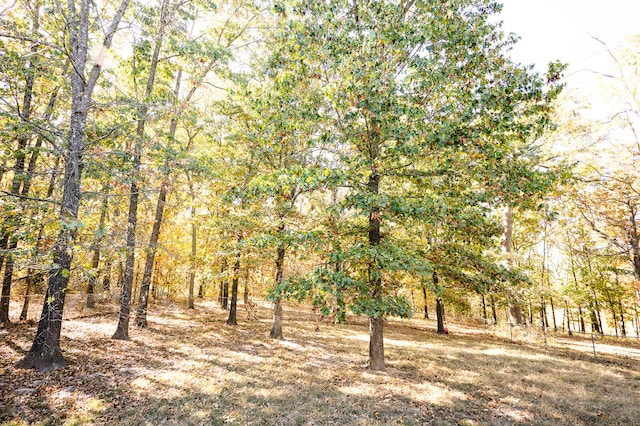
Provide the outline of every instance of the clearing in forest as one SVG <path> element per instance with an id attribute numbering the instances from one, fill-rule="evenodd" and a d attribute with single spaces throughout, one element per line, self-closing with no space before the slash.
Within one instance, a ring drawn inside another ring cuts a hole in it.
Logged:
<path id="1" fill-rule="evenodd" d="M 70 367 L 45 374 L 11 367 L 29 348 L 35 329 L 35 323 L 13 324 L 0 329 L 0 424 L 180 424 L 373 425 L 377 424 L 496 425 L 526 424 L 555 425 L 599 424 L 637 425 L 640 418 L 640 373 L 637 360 L 621 354 L 604 354 L 595 359 L 585 351 L 513 344 L 488 334 L 452 327 L 453 335 L 436 335 L 433 322 L 420 320 L 388 321 L 385 336 L 387 368 L 383 374 L 367 371 L 368 330 L 364 319 L 350 318 L 347 325 L 318 324 L 307 307 L 285 309 L 285 340 L 269 340 L 270 311 L 260 307 L 257 322 L 241 314 L 239 326 L 225 326 L 226 313 L 211 302 L 203 302 L 193 311 L 178 307 L 151 307 L 149 329 L 131 329 L 131 341 L 119 341 L 109 338 L 116 326 L 116 315 L 94 316 L 64 321 L 62 347 Z"/>

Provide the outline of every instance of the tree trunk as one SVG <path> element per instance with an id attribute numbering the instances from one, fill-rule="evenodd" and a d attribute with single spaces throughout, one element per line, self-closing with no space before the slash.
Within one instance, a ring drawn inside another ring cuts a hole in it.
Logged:
<path id="1" fill-rule="evenodd" d="M 485 296 L 484 294 L 481 294 L 482 302 L 483 313 L 483 317 L 485 325 L 488 323 L 488 319 L 486 303 Z"/>
<path id="2" fill-rule="evenodd" d="M 233 269 L 234 274 L 233 275 L 231 293 L 231 300 L 228 318 L 226 322 L 227 325 L 237 325 L 237 309 L 238 287 L 240 268 L 240 252 L 238 247 L 238 250 Z M 239 237 L 238 242 L 242 241 Z"/>
<path id="3" fill-rule="evenodd" d="M 220 300 L 221 300 L 220 304 L 223 309 L 228 310 L 228 291 L 229 289 L 227 275 L 228 264 L 226 256 L 222 259 L 221 270 L 221 278 L 222 280 L 220 286 L 221 293 L 220 294 Z"/>
<path id="4" fill-rule="evenodd" d="M 151 283 L 153 270 L 155 263 L 155 258 L 160 232 L 163 216 L 164 207 L 166 202 L 166 191 L 164 183 L 160 190 L 156 206 L 154 221 L 145 259 L 145 264 L 142 281 L 140 288 L 137 308 L 136 313 L 136 326 L 143 328 L 147 327 L 147 314 L 149 294 Z"/>
<path id="5" fill-rule="evenodd" d="M 191 264 L 189 278 L 189 298 L 188 309 L 195 309 L 194 302 L 194 295 L 195 285 L 196 269 L 197 239 L 197 233 L 195 221 L 191 222 L 191 235 L 192 239 L 191 250 Z M 196 209 L 192 208 L 192 214 L 195 214 L 195 210 Z"/>
<path id="6" fill-rule="evenodd" d="M 91 266 L 91 270 L 88 281 L 87 289 L 86 308 L 90 309 L 95 307 L 95 300 L 94 296 L 96 279 L 98 274 L 98 270 L 100 257 L 102 237 L 104 233 L 105 222 L 108 205 L 108 200 L 109 184 L 106 184 L 103 190 L 105 192 L 100 214 L 96 240 L 94 244 Z"/>
<path id="7" fill-rule="evenodd" d="M 34 368 L 44 372 L 67 366 L 60 350 L 60 339 L 65 295 L 73 257 L 73 249 L 78 227 L 77 222 L 81 193 L 80 188 L 83 153 L 85 148 L 85 133 L 87 116 L 93 91 L 101 70 L 102 61 L 96 61 L 88 78 L 84 74 L 87 58 L 90 5 L 88 0 L 82 0 L 79 17 L 74 2 L 69 2 L 68 19 L 69 43 L 72 51 L 74 67 L 71 76 L 71 115 L 63 184 L 63 195 L 59 217 L 62 228 L 55 243 L 53 253 L 53 268 L 51 269 L 41 317 L 33 344 L 28 353 L 17 365 L 22 368 Z M 113 37 L 128 5 L 128 0 L 123 0 L 118 9 L 106 33 L 102 48 L 105 52 L 109 49 Z"/>
<path id="8" fill-rule="evenodd" d="M 549 299 L 551 309 L 552 317 L 554 328 L 554 330 L 557 330 L 557 324 L 556 319 L 555 308 L 553 303 L 553 299 L 551 296 Z"/>
<path id="9" fill-rule="evenodd" d="M 493 325 L 496 325 L 497 323 L 497 315 L 495 301 L 493 294 L 490 294 L 489 296 L 491 309 L 492 311 Z"/>
<path id="10" fill-rule="evenodd" d="M 618 304 L 620 316 L 620 324 L 622 336 L 625 337 L 627 336 L 624 314 L 624 309 L 623 304 L 621 300 L 618 300 Z"/>
<path id="11" fill-rule="evenodd" d="M 540 296 L 540 314 L 541 326 L 546 328 L 548 325 L 546 310 L 545 302 L 543 296 Z"/>
<path id="12" fill-rule="evenodd" d="M 423 285 L 422 287 L 422 291 L 424 300 L 424 316 L 423 318 L 428 320 L 429 318 L 427 300 L 427 291 L 426 286 Z M 486 318 L 486 309 L 485 311 L 485 320 Z M 483 297 L 483 305 L 484 303 L 484 295 Z"/>
<path id="13" fill-rule="evenodd" d="M 381 316 L 377 318 L 373 317 L 369 317 L 370 329 L 369 358 L 369 368 L 374 371 L 381 371 L 385 370 L 384 353 L 384 345 L 383 334 L 384 320 Z"/>
<path id="14" fill-rule="evenodd" d="M 445 334 L 445 329 L 444 324 L 445 320 L 444 316 L 445 314 L 444 309 L 444 305 L 442 300 L 439 296 L 436 299 L 436 304 L 437 326 L 437 333 L 440 334 Z"/>
<path id="15" fill-rule="evenodd" d="M 512 261 L 511 254 L 513 250 L 513 227 L 514 223 L 513 214 L 513 207 L 508 206 L 505 212 L 504 223 L 505 221 L 504 242 L 504 250 L 506 254 L 508 263 L 511 268 Z M 524 314 L 524 310 L 521 303 L 517 299 L 516 295 L 512 294 L 514 292 L 510 292 L 508 306 L 508 320 L 511 324 L 522 325 L 526 325 L 526 319 Z"/>
<path id="16" fill-rule="evenodd" d="M 578 308 L 580 325 L 581 327 L 581 331 L 582 333 L 586 333 L 586 329 L 583 315 L 582 308 L 580 305 Z"/>
<path id="17" fill-rule="evenodd" d="M 113 336 L 113 339 L 128 340 L 129 318 L 130 313 L 135 262 L 135 246 L 137 226 L 137 216 L 139 193 L 138 182 L 141 169 L 141 160 L 148 107 L 147 103 L 150 98 L 154 84 L 159 57 L 163 42 L 166 17 L 165 16 L 167 1 L 163 0 L 159 20 L 160 29 L 155 43 L 152 57 L 149 66 L 149 73 L 145 89 L 143 105 L 139 108 L 134 151 L 132 177 L 131 181 L 127 233 L 126 240 L 127 254 L 122 292 L 120 302 L 120 310 L 117 328 Z"/>
<path id="18" fill-rule="evenodd" d="M 573 334 L 571 326 L 571 322 L 572 320 L 570 310 L 568 304 L 568 303 L 565 299 L 565 310 L 566 314 L 565 314 L 567 326 L 568 334 L 570 336 L 574 335 Z"/>
<path id="19" fill-rule="evenodd" d="M 374 371 L 381 371 L 385 370 L 384 352 L 384 339 L 383 337 L 384 319 L 381 314 L 370 314 L 369 368 Z M 369 216 L 368 230 L 369 244 L 372 248 L 378 246 L 381 240 L 380 228 L 381 222 L 381 214 L 379 206 L 375 205 L 371 209 Z M 369 265 L 368 277 L 370 289 L 370 298 L 374 303 L 380 300 L 382 296 L 382 280 L 380 272 L 376 262 L 372 261 Z M 371 196 L 377 195 L 379 191 L 380 177 L 374 165 L 372 168 L 368 183 L 368 191 Z M 373 159 L 377 158 L 377 152 L 373 152 Z"/>
<path id="20" fill-rule="evenodd" d="M 277 339 L 283 339 L 282 322 L 283 314 L 281 298 L 279 298 L 274 302 L 273 313 L 273 324 L 270 333 L 270 338 Z M 276 274 L 275 285 L 278 286 L 283 281 L 284 275 L 284 267 L 283 269 L 285 254 L 285 248 L 284 243 L 280 243 L 277 248 L 276 267 Z M 284 232 L 284 223 L 279 228 L 279 233 Z"/>
<path id="21" fill-rule="evenodd" d="M 102 284 L 102 288 L 104 292 L 110 293 L 111 275 L 112 262 L 108 261 L 105 266 L 105 269 Z"/>

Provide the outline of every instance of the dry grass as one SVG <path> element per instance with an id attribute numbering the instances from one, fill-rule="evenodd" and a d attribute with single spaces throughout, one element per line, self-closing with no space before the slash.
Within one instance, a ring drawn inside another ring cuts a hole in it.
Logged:
<path id="1" fill-rule="evenodd" d="M 286 310 L 285 341 L 269 340 L 269 310 L 260 308 L 261 322 L 247 320 L 241 310 L 239 327 L 224 326 L 225 312 L 210 303 L 203 303 L 194 311 L 176 307 L 151 307 L 149 330 L 131 329 L 131 342 L 110 340 L 116 325 L 115 315 L 66 320 L 63 331 L 63 348 L 71 367 L 46 374 L 12 368 L 29 346 L 36 324 L 11 325 L 0 330 L 0 421 L 4 424 L 117 424 L 129 425 L 264 424 L 373 425 L 377 424 L 494 425 L 531 424 L 548 425 L 611 424 L 629 425 L 640 424 L 640 371 L 637 360 L 614 353 L 595 359 L 587 353 L 567 347 L 545 350 L 543 346 L 519 345 L 475 330 L 451 327 L 453 334 L 446 336 L 435 335 L 431 321 L 389 321 L 385 332 L 387 372 L 374 373 L 367 370 L 368 331 L 363 320 L 340 326 L 321 324 L 318 332 L 309 311 L 299 307 Z"/>

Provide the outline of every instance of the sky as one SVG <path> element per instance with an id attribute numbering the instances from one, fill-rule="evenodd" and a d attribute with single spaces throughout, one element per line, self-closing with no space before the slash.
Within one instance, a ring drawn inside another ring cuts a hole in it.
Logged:
<path id="1" fill-rule="evenodd" d="M 503 29 L 508 32 L 514 32 L 522 38 L 513 52 L 513 58 L 522 63 L 534 63 L 540 71 L 545 71 L 547 62 L 557 59 L 570 65 L 565 75 L 571 76 L 586 69 L 601 70 L 612 65 L 602 45 L 591 37 L 597 37 L 613 48 L 620 46 L 626 36 L 640 32 L 640 0 L 502 0 L 504 7 L 500 17 L 503 22 Z"/>
<path id="2" fill-rule="evenodd" d="M 517 34 L 521 39 L 513 49 L 512 58 L 518 62 L 525 64 L 534 64 L 539 72 L 545 72 L 550 61 L 558 60 L 569 65 L 564 73 L 565 93 L 588 100 L 590 107 L 584 113 L 592 119 L 606 120 L 621 109 L 616 99 L 610 96 L 603 86 L 604 79 L 596 73 L 617 74 L 615 64 L 604 45 L 593 38 L 601 40 L 613 51 L 625 45 L 625 39 L 634 34 L 640 34 L 640 0 L 502 0 L 504 7 L 499 19 L 503 20 L 503 30 Z"/>

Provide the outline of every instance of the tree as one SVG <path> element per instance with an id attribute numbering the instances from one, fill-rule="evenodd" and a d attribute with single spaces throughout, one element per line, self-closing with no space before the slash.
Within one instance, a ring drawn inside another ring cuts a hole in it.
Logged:
<path id="1" fill-rule="evenodd" d="M 390 273 L 399 271 L 426 276 L 438 269 L 422 258 L 419 249 L 402 241 L 403 231 L 416 218 L 431 218 L 442 194 L 461 204 L 467 195 L 483 209 L 519 194 L 543 190 L 526 184 L 527 177 L 541 172 L 532 169 L 530 155 L 516 156 L 520 141 L 535 138 L 549 123 L 550 102 L 557 94 L 555 83 L 562 66 L 552 65 L 546 80 L 529 69 L 510 62 L 505 53 L 515 40 L 503 35 L 489 17 L 500 9 L 493 1 L 456 1 L 433 3 L 418 1 L 345 2 L 337 1 L 299 2 L 287 13 L 271 63 L 277 64 L 282 73 L 303 69 L 309 91 L 320 82 L 322 103 L 313 105 L 309 111 L 317 113 L 325 124 L 325 139 L 339 159 L 337 167 L 343 177 L 341 185 L 346 191 L 342 205 L 345 219 L 357 237 L 349 247 L 341 247 L 343 259 L 351 265 L 345 277 L 321 266 L 310 281 L 323 289 L 332 283 L 347 284 L 351 294 L 351 311 L 368 316 L 370 325 L 369 367 L 374 370 L 384 370 L 383 324 L 385 315 L 410 315 L 409 303 L 398 293 L 398 283 L 390 279 Z M 472 191 L 457 199 L 454 194 L 444 194 L 457 177 L 469 183 Z M 309 281 L 303 279 L 298 287 L 282 284 L 289 292 L 309 292 Z"/>
<path id="2" fill-rule="evenodd" d="M 59 218 L 61 229 L 55 244 L 52 268 L 50 272 L 45 300 L 35 339 L 28 353 L 18 364 L 21 368 L 33 368 L 42 371 L 49 371 L 67 365 L 60 350 L 60 336 L 66 286 L 67 286 L 73 257 L 73 248 L 79 224 L 77 222 L 81 193 L 80 187 L 83 156 L 85 148 L 85 129 L 93 92 L 102 68 L 104 56 L 110 47 L 121 20 L 128 6 L 128 0 L 122 0 L 106 31 L 102 44 L 102 53 L 93 64 L 87 76 L 85 69 L 88 63 L 89 31 L 91 8 L 87 0 L 80 0 L 78 3 L 69 0 L 66 17 L 72 67 L 71 76 L 71 116 L 66 148 L 63 194 Z"/>

